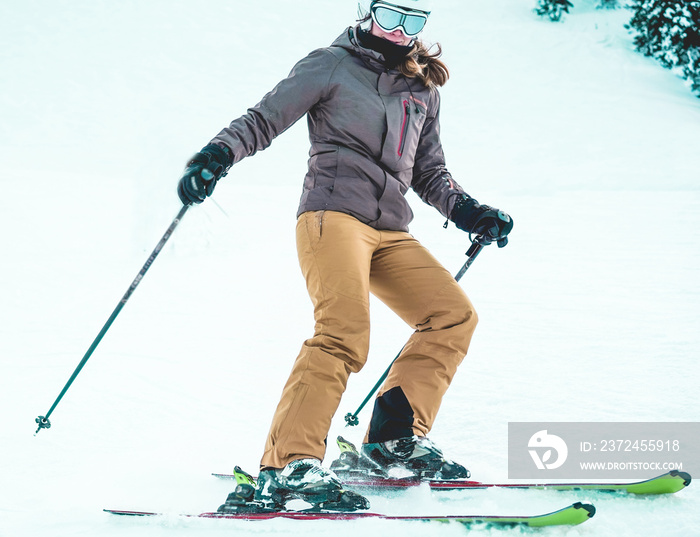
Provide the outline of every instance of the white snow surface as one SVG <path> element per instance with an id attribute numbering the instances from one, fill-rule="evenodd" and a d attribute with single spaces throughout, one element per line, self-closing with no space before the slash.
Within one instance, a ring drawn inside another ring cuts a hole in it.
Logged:
<path id="1" fill-rule="evenodd" d="M 253 105 L 310 50 L 327 45 L 355 20 L 352 0 L 242 2 L 233 0 L 6 0 L 0 4 L 0 179 L 2 231 L 0 333 L 0 537 L 131 536 L 299 535 L 464 535 L 464 528 L 367 521 L 341 523 L 280 521 L 255 523 L 182 519 L 177 513 L 215 510 L 233 486 L 210 476 L 238 465 L 255 472 L 274 407 L 300 345 L 312 330 L 312 311 L 296 261 L 294 223 L 309 143 L 303 119 L 269 148 L 234 167 L 209 201 L 191 210 L 51 418 L 53 427 L 34 436 L 34 417 L 44 415 L 180 207 L 174 188 L 187 159 L 231 120 Z M 507 481 L 507 424 L 511 421 L 699 421 L 700 102 L 677 76 L 633 51 L 632 38 L 623 27 L 629 12 L 596 10 L 593 0 L 581 0 L 562 24 L 539 20 L 526 0 L 438 0 L 425 39 L 441 43 L 453 76 L 442 92 L 442 133 L 448 166 L 457 180 L 478 200 L 508 210 L 516 222 L 508 247 L 487 247 L 461 282 L 481 316 L 469 354 L 446 397 L 431 437 L 451 457 L 470 467 L 476 480 Z M 582 493 L 479 491 L 437 499 L 422 489 L 392 499 L 373 498 L 372 510 L 393 513 L 531 513 L 551 511 L 577 500 L 595 501 L 599 514 L 581 527 L 545 530 L 543 536 L 696 535 L 700 532 L 699 488 L 695 483 L 679 494 L 660 498 L 624 498 Z M 360 429 L 346 430 L 342 416 L 355 409 L 411 332 L 379 302 L 373 304 L 373 331 L 368 366 L 351 380 L 330 432 L 327 464 L 338 454 L 332 440 L 339 433 L 358 443 L 370 414 L 364 411 Z M 416 218 L 410 231 L 455 273 L 465 259 L 468 238 L 412 194 Z M 150 510 L 167 514 L 157 519 L 122 519 L 102 513 L 103 508 Z M 476 528 L 478 535 L 520 534 L 522 530 Z"/>

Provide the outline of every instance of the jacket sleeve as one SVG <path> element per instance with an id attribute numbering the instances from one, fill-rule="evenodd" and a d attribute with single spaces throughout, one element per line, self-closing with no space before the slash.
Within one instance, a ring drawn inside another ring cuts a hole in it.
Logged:
<path id="1" fill-rule="evenodd" d="M 283 80 L 256 105 L 248 110 L 246 114 L 234 120 L 209 143 L 224 145 L 232 150 L 233 164 L 266 148 L 271 144 L 274 138 L 290 127 L 324 97 L 332 74 L 338 62 L 337 58 L 326 49 L 317 49 L 296 64 L 288 76 Z"/>
<path id="2" fill-rule="evenodd" d="M 434 207 L 445 217 L 449 217 L 457 197 L 465 192 L 461 186 L 455 182 L 445 165 L 445 160 L 440 137 L 440 126 L 439 121 L 440 99 L 438 91 L 434 90 L 432 96 L 431 103 L 427 112 L 428 116 L 424 124 L 418 144 L 413 171 L 412 188 L 424 202 Z"/>

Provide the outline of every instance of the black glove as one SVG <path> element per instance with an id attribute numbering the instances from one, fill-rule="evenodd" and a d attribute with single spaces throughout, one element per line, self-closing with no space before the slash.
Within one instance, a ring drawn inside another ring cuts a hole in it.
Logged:
<path id="1" fill-rule="evenodd" d="M 513 219 L 504 212 L 486 205 L 480 205 L 475 199 L 463 194 L 456 202 L 450 215 L 450 219 L 458 228 L 471 234 L 483 236 L 488 242 L 497 241 L 499 247 L 504 247 L 508 241 L 507 236 L 513 228 Z"/>
<path id="2" fill-rule="evenodd" d="M 217 181 L 226 174 L 232 163 L 232 157 L 229 149 L 218 145 L 207 145 L 188 162 L 187 167 L 178 185 L 177 191 L 180 199 L 185 206 L 191 203 L 201 203 L 212 194 Z"/>

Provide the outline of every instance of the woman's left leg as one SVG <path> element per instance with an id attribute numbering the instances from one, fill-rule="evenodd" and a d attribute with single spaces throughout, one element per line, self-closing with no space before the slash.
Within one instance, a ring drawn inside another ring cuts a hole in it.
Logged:
<path id="1" fill-rule="evenodd" d="M 411 326 L 416 329 L 394 364 L 379 394 L 365 442 L 382 442 L 412 435 L 426 436 L 432 427 L 443 397 L 467 351 L 478 320 L 472 304 L 454 277 L 410 234 L 398 232 L 382 232 L 382 243 L 373 256 L 370 279 L 370 290 Z"/>

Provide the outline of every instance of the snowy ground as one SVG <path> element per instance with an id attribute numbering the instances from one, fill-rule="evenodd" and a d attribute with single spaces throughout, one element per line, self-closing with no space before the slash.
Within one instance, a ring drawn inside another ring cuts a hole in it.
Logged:
<path id="1" fill-rule="evenodd" d="M 3 302 L 0 311 L 0 537 L 72 536 L 274 534 L 379 534 L 464 535 L 462 527 L 404 526 L 373 521 L 342 524 L 240 523 L 180 519 L 122 520 L 101 513 L 102 507 L 155 510 L 172 514 L 216 509 L 231 487 L 209 476 L 212 471 L 230 471 L 234 463 L 255 470 L 273 409 L 299 346 L 311 329 L 311 309 L 297 265 L 293 241 L 294 215 L 306 163 L 306 127 L 301 121 L 265 152 L 236 166 L 211 201 L 192 209 L 52 418 L 53 428 L 34 437 L 34 418 L 46 411 L 179 208 L 174 188 L 185 161 L 223 126 L 255 102 L 309 50 L 329 44 L 354 18 L 353 1 L 282 2 L 193 1 L 17 0 L 0 3 L 0 162 Z M 700 102 L 674 75 L 632 51 L 631 39 L 622 27 L 629 13 L 598 11 L 582 0 L 562 25 L 537 20 L 527 0 L 439 0 L 426 38 L 442 42 L 453 76 L 443 92 L 443 140 L 451 172 L 476 198 L 512 213 L 517 224 L 508 248 L 486 250 L 462 280 L 482 319 L 470 353 L 446 399 L 432 437 L 450 455 L 469 466 L 478 480 L 507 480 L 507 425 L 509 421 L 700 421 L 698 386 L 700 225 Z M 580 528 L 546 530 L 545 535 L 690 535 L 698 532 L 700 488 L 695 484 L 675 496 L 649 499 L 505 491 L 475 492 L 438 501 L 421 489 L 399 500 L 373 499 L 374 511 L 453 513 L 545 512 L 583 498 L 595 501 L 599 514 Z M 371 354 L 367 368 L 352 380 L 331 432 L 359 441 L 362 432 L 343 429 L 342 414 L 356 408 L 410 332 L 381 305 L 376 303 Z M 414 233 L 453 271 L 463 264 L 467 238 L 414 197 Z M 511 534 L 521 530 L 478 530 L 476 534 Z"/>

